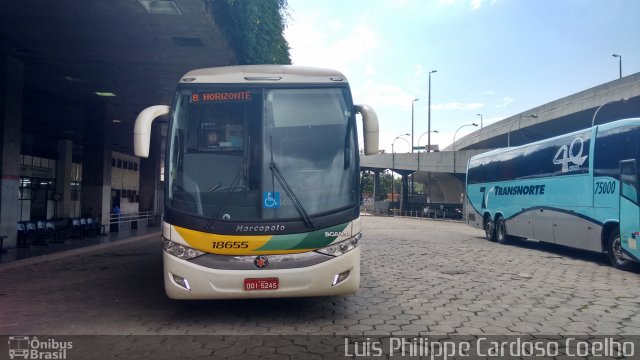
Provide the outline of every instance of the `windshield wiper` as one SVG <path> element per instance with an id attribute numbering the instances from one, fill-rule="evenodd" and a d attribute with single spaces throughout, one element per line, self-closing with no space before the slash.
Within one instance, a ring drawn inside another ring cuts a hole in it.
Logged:
<path id="1" fill-rule="evenodd" d="M 279 168 L 278 164 L 273 160 L 273 153 L 272 140 L 270 137 L 271 143 L 271 162 L 269 166 L 273 176 L 276 178 L 280 185 L 286 193 L 291 199 L 295 208 L 299 214 L 302 218 L 307 228 L 314 228 L 315 226 L 312 221 L 310 217 L 297 197 L 287 182 Z"/>
<path id="2" fill-rule="evenodd" d="M 295 208 L 302 218 L 305 224 L 309 228 L 313 228 L 315 227 L 310 217 L 289 185 L 279 169 L 278 164 L 272 161 L 269 167 L 273 174 L 287 194 L 291 199 Z"/>

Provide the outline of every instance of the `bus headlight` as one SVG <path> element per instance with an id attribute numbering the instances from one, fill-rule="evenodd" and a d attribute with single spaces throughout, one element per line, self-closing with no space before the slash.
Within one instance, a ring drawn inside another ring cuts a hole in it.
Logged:
<path id="1" fill-rule="evenodd" d="M 163 247 L 166 252 L 183 260 L 189 260 L 201 256 L 205 254 L 205 252 L 186 246 L 173 242 L 167 239 L 163 238 Z"/>
<path id="2" fill-rule="evenodd" d="M 360 233 L 355 236 L 351 238 L 338 243 L 333 244 L 327 247 L 321 249 L 315 250 L 316 252 L 337 257 L 346 253 L 356 248 L 359 244 L 359 241 L 363 235 Z"/>

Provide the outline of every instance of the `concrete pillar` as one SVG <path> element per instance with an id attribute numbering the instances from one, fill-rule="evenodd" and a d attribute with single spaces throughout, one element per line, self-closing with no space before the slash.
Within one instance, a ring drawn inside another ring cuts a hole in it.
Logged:
<path id="1" fill-rule="evenodd" d="M 58 218 L 67 218 L 71 217 L 71 186 L 70 188 L 72 165 L 72 157 L 73 143 L 71 140 L 61 139 L 58 140 L 57 149 L 58 158 L 56 164 L 56 196 L 59 196 L 59 200 L 56 201 L 56 212 L 55 216 Z"/>
<path id="2" fill-rule="evenodd" d="M 151 135 L 151 139 L 149 157 L 140 159 L 139 197 L 140 197 L 139 206 L 139 211 L 153 211 L 154 214 L 159 214 L 161 211 L 162 204 L 158 204 L 158 191 L 160 180 L 161 143 L 161 128 L 162 124 L 156 123 L 152 128 Z"/>
<path id="3" fill-rule="evenodd" d="M 381 196 L 381 183 L 380 174 L 385 170 L 381 170 L 375 169 L 377 170 L 373 170 L 374 176 L 374 192 L 373 196 L 374 202 L 384 200 Z"/>
<path id="4" fill-rule="evenodd" d="M 402 173 L 402 186 L 401 190 L 400 207 L 400 211 L 402 215 L 408 211 L 408 206 L 409 202 L 408 195 L 409 186 L 408 179 L 409 174 L 405 173 Z"/>
<path id="5" fill-rule="evenodd" d="M 4 248 L 15 247 L 17 244 L 17 231 L 16 224 L 19 219 L 19 203 L 18 199 L 22 121 L 23 86 L 24 66 L 20 61 L 11 57 L 0 55 L 0 167 L 1 171 L 0 184 L 0 235 L 8 236 L 4 241 Z"/>
<path id="6" fill-rule="evenodd" d="M 81 211 L 82 215 L 90 213 L 92 217 L 98 217 L 102 224 L 109 224 L 111 205 L 111 166 L 112 152 L 111 148 L 112 124 L 112 107 L 99 99 L 85 103 L 84 134 L 82 168 L 82 186 Z"/>
<path id="7" fill-rule="evenodd" d="M 381 195 L 381 183 L 380 174 L 384 171 L 379 169 L 372 169 L 373 175 L 373 192 L 372 196 L 373 200 L 373 214 L 379 214 L 387 211 L 381 209 L 380 206 L 379 201 L 383 200 Z"/>

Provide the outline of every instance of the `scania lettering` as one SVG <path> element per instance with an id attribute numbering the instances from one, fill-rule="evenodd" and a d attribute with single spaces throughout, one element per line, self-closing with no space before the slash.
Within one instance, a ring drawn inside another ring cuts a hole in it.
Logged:
<path id="1" fill-rule="evenodd" d="M 169 115 L 165 164 L 165 201 L 162 230 L 164 283 L 167 296 L 176 299 L 198 299 L 321 296 L 355 293 L 360 283 L 359 152 L 356 121 L 358 112 L 363 120 L 364 154 L 370 155 L 378 152 L 378 123 L 374 110 L 365 105 L 353 105 L 349 85 L 344 74 L 331 70 L 289 66 L 261 65 L 224 67 L 195 70 L 185 74 L 178 85 L 172 106 L 158 105 L 143 110 L 137 118 L 134 131 L 135 155 L 148 157 L 152 122 L 157 118 Z"/>
<path id="2" fill-rule="evenodd" d="M 505 243 L 514 238 L 528 238 L 596 252 L 606 253 L 610 261 L 616 268 L 627 269 L 640 260 L 640 250 L 637 243 L 640 232 L 640 200 L 638 194 L 638 163 L 640 159 L 640 118 L 631 118 L 600 125 L 584 130 L 521 146 L 495 150 L 472 157 L 468 162 L 466 191 L 467 197 L 467 220 L 470 225 L 484 230 L 489 240 Z"/>
<path id="3" fill-rule="evenodd" d="M 349 233 L 347 232 L 325 232 L 325 237 L 334 237 L 345 236 L 349 236 Z"/>

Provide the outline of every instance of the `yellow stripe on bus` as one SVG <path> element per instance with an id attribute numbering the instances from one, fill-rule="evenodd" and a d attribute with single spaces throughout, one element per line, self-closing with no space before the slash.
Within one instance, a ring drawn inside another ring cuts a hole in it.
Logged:
<path id="1" fill-rule="evenodd" d="M 299 253 L 308 251 L 311 249 L 281 250 L 276 250 L 256 251 L 272 239 L 274 235 L 222 235 L 203 232 L 174 226 L 175 229 L 182 238 L 191 247 L 209 253 L 225 255 L 245 255 L 268 254 L 282 254 Z"/>

